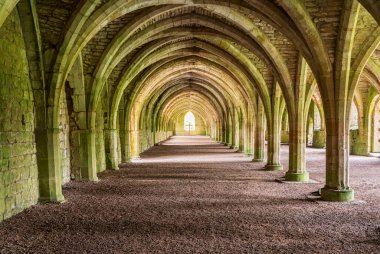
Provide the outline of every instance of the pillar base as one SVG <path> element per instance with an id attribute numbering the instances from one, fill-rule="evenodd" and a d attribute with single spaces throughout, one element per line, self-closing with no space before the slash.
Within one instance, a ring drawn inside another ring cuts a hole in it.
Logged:
<path id="1" fill-rule="evenodd" d="M 253 159 L 252 162 L 264 162 L 264 159 Z"/>
<path id="2" fill-rule="evenodd" d="M 309 174 L 308 172 L 296 173 L 291 172 L 287 172 L 285 175 L 285 179 L 286 181 L 299 182 L 305 182 L 309 181 Z"/>
<path id="3" fill-rule="evenodd" d="M 351 189 L 344 190 L 330 189 L 325 187 L 321 189 L 321 196 L 322 200 L 328 201 L 341 202 L 346 202 L 353 201 L 354 199 L 354 191 Z"/>
<path id="4" fill-rule="evenodd" d="M 270 171 L 281 171 L 283 170 L 283 166 L 280 164 L 276 164 L 274 165 L 267 165 L 265 166 L 265 170 Z"/>
<path id="5" fill-rule="evenodd" d="M 41 203 L 63 203 L 67 201 L 65 200 L 63 195 L 61 195 L 57 197 L 41 197 L 37 200 Z"/>
<path id="6" fill-rule="evenodd" d="M 84 181 L 93 182 L 99 182 L 99 178 L 96 176 L 97 177 L 83 178 Z"/>

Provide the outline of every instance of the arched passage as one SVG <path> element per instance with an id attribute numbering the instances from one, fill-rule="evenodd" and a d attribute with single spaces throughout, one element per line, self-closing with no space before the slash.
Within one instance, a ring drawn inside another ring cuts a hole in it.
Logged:
<path id="1" fill-rule="evenodd" d="M 143 1 L 136 0 L 84 1 L 16 1 L 0 1 L 0 49 L 1 59 L 0 78 L 2 111 L 1 116 L 2 165 L 9 181 L 9 175 L 24 179 L 22 185 L 12 180 L 10 186 L 23 185 L 19 189 L 29 188 L 31 193 L 24 203 L 12 200 L 3 213 L 6 218 L 14 206 L 15 213 L 40 200 L 63 202 L 62 184 L 74 180 L 98 181 L 97 173 L 109 169 L 118 169 L 121 162 L 127 162 L 175 134 L 206 135 L 249 156 L 254 155 L 254 163 L 263 161 L 266 150 L 266 170 L 286 170 L 285 181 L 308 182 L 310 177 L 305 164 L 307 143 L 326 149 L 326 176 L 321 193 L 322 199 L 330 201 L 351 201 L 354 197 L 350 186 L 349 153 L 365 155 L 379 150 L 378 137 L 380 66 L 380 33 L 377 2 L 364 0 L 326 1 L 265 1 L 257 0 L 189 1 L 185 0 Z M 288 165 L 283 165 L 280 159 L 281 139 L 289 145 Z M 197 120 L 186 129 L 185 114 L 191 110 Z M 13 158 L 26 156 L 22 166 Z M 29 180 L 30 186 L 23 186 Z"/>

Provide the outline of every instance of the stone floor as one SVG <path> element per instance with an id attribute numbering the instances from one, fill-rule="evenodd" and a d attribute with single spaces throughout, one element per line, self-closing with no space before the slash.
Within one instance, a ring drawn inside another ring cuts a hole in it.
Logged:
<path id="1" fill-rule="evenodd" d="M 324 149 L 307 149 L 307 164 L 311 177 L 320 182 L 315 184 L 287 184 L 275 182 L 275 178 L 283 176 L 283 172 L 266 172 L 261 170 L 265 163 L 252 163 L 250 158 L 202 137 L 175 137 L 161 146 L 157 146 L 142 155 L 142 159 L 133 163 L 124 165 L 120 171 L 109 171 L 101 174 L 99 183 L 71 182 L 63 188 L 67 203 L 37 205 L 0 224 L 0 253 L 380 253 L 380 158 L 354 156 L 350 158 L 351 172 L 351 184 L 356 193 L 356 201 L 352 203 L 333 203 L 306 200 L 307 194 L 323 187 L 324 175 Z M 282 160 L 286 170 L 288 146 L 282 146 Z"/>

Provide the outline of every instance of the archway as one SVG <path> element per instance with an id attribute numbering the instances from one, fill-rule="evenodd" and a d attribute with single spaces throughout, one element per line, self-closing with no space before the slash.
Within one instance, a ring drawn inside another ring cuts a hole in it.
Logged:
<path id="1" fill-rule="evenodd" d="M 194 114 L 191 111 L 187 112 L 184 118 L 184 129 L 186 134 L 191 135 L 192 131 L 194 131 L 196 130 L 195 125 L 196 127 L 196 123 Z"/>

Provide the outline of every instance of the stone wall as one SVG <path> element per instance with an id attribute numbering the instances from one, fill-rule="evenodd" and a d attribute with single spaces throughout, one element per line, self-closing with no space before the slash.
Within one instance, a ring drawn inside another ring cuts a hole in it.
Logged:
<path id="1" fill-rule="evenodd" d="M 120 128 L 120 123 L 118 120 L 117 125 L 118 134 L 117 137 L 118 137 L 117 140 L 117 149 L 118 163 L 119 165 L 122 161 L 122 156 L 121 143 L 120 136 L 121 138 L 120 133 L 121 133 Z M 120 118 L 120 115 L 119 116 Z"/>
<path id="2" fill-rule="evenodd" d="M 36 149 L 34 133 L 34 104 L 29 75 L 29 71 L 25 45 L 20 24 L 20 20 L 16 9 L 7 19 L 4 24 L 0 29 L 0 129 L 0 221 L 10 217 L 15 214 L 32 205 L 37 203 L 38 199 L 38 174 L 36 158 Z"/>

